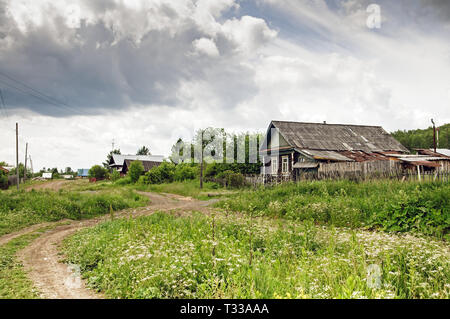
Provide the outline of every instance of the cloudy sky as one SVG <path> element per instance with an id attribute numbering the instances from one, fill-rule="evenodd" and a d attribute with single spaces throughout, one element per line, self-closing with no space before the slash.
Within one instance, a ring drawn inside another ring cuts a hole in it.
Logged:
<path id="1" fill-rule="evenodd" d="M 209 126 L 225 128 L 229 131 L 264 131 L 272 119 L 281 120 L 382 125 L 387 131 L 429 127 L 431 117 L 439 124 L 450 123 L 450 0 L 359 1 L 355 0 L 85 0 L 0 0 L 0 88 L 5 105 L 0 110 L 0 160 L 15 163 L 15 121 L 20 125 L 20 160 L 24 157 L 24 143 L 28 141 L 35 171 L 43 167 L 87 168 L 104 160 L 113 140 L 122 153 L 135 153 L 138 147 L 146 144 L 153 154 L 168 155 L 172 144 L 180 137 L 191 138 L 196 129 Z M 367 7 L 374 2 L 381 10 L 381 28 L 373 28 L 373 10 Z"/>

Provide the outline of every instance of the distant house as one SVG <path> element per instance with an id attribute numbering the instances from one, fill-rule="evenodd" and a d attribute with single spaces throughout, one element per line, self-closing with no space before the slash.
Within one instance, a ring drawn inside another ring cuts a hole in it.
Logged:
<path id="1" fill-rule="evenodd" d="M 163 162 L 161 161 L 153 161 L 141 160 L 142 163 L 144 167 L 144 172 L 148 172 L 151 168 L 158 166 Z M 133 160 L 126 159 L 122 168 L 121 173 L 124 175 L 126 175 L 130 166 L 131 163 L 135 161 Z"/>
<path id="2" fill-rule="evenodd" d="M 52 175 L 54 175 L 50 172 L 45 172 L 47 173 L 42 173 L 42 178 L 47 179 L 52 179 Z"/>
<path id="3" fill-rule="evenodd" d="M 143 162 L 145 169 L 146 167 L 149 169 L 154 166 L 162 163 L 165 157 L 161 155 L 130 155 L 112 154 L 111 160 L 108 164 L 110 168 L 118 170 L 123 176 L 127 173 L 123 171 L 126 161 L 129 161 L 127 168 L 129 167 L 129 163 L 136 160 Z"/>
<path id="4" fill-rule="evenodd" d="M 89 177 L 89 169 L 78 169 L 77 172 L 77 176 L 79 177 L 86 178 L 84 177 Z"/>
<path id="5" fill-rule="evenodd" d="M 342 174 L 352 172 L 368 173 L 368 171 L 387 170 L 391 169 L 393 165 L 390 160 L 401 161 L 397 158 L 409 152 L 405 147 L 379 126 L 354 125 L 279 121 L 272 121 L 269 125 L 265 138 L 260 148 L 260 154 L 263 160 L 262 174 L 290 178 L 295 178 L 305 173 L 314 173 L 318 174 L 333 173 Z M 397 157 L 391 159 L 391 155 L 396 155 Z M 364 165 L 360 163 L 371 163 Z"/>
<path id="6" fill-rule="evenodd" d="M 7 174 L 9 174 L 9 170 L 7 168 L 0 166 L 0 171 L 2 171 Z"/>

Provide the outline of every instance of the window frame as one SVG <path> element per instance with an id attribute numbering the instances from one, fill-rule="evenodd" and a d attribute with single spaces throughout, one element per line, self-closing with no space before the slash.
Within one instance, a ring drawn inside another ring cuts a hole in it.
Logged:
<path id="1" fill-rule="evenodd" d="M 289 157 L 287 156 L 282 156 L 282 163 L 281 161 L 282 173 L 284 174 L 288 174 L 289 172 Z M 285 169 L 286 167 L 286 171 Z"/>
<path id="2" fill-rule="evenodd" d="M 274 174 L 278 174 L 279 167 L 278 158 L 279 157 L 272 157 L 271 160 L 271 172 L 274 176 Z"/>

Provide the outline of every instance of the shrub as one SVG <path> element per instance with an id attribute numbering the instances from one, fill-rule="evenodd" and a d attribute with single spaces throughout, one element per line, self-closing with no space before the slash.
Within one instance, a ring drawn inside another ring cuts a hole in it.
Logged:
<path id="1" fill-rule="evenodd" d="M 133 183 L 136 183 L 144 171 L 144 167 L 141 161 L 133 161 L 130 165 L 129 169 L 128 174 L 130 178 Z"/>
<path id="2" fill-rule="evenodd" d="M 168 183 L 173 182 L 175 174 L 175 165 L 172 163 L 167 162 L 163 162 L 162 164 L 149 170 L 145 175 L 145 177 L 142 181 L 146 184 L 153 184 Z"/>
<path id="3" fill-rule="evenodd" d="M 172 163 L 167 162 L 163 162 L 162 164 L 155 168 L 159 171 L 161 178 L 161 180 L 164 182 L 172 182 L 174 178 L 175 170 L 175 165 Z"/>
<path id="4" fill-rule="evenodd" d="M 131 183 L 131 178 L 129 176 L 122 178 L 118 179 L 115 183 L 115 185 L 121 186 L 126 185 Z"/>
<path id="5" fill-rule="evenodd" d="M 217 178 L 222 181 L 223 185 L 229 187 L 240 187 L 245 185 L 245 180 L 244 176 L 240 173 L 236 173 L 231 170 L 227 170 L 223 172 L 222 172 L 217 175 Z"/>
<path id="6" fill-rule="evenodd" d="M 0 171 L 0 189 L 7 189 L 8 187 L 8 178 L 6 174 L 2 171 Z"/>
<path id="7" fill-rule="evenodd" d="M 180 164 L 176 166 L 174 174 L 174 180 L 179 181 L 190 180 L 195 179 L 197 175 L 197 171 L 196 167 L 192 166 L 189 164 Z"/>
<path id="8" fill-rule="evenodd" d="M 120 177 L 120 173 L 116 170 L 114 168 L 111 174 L 111 179 L 113 182 L 117 181 Z"/>
<path id="9" fill-rule="evenodd" d="M 107 175 L 107 170 L 101 166 L 99 165 L 94 165 L 89 171 L 89 177 L 95 178 L 98 179 L 104 179 Z"/>

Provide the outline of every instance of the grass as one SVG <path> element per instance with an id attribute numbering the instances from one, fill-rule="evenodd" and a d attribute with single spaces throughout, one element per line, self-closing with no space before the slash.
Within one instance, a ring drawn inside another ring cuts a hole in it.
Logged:
<path id="1" fill-rule="evenodd" d="M 221 208 L 233 211 L 287 219 L 296 221 L 313 220 L 317 223 L 339 226 L 343 227 L 377 229 L 396 232 L 417 232 L 439 238 L 449 239 L 450 221 L 450 183 L 416 182 L 379 181 L 365 182 L 360 183 L 347 181 L 307 181 L 294 184 L 287 184 L 271 187 L 262 188 L 252 191 L 242 191 L 217 204 Z"/>
<path id="2" fill-rule="evenodd" d="M 90 286 L 106 293 L 107 297 L 118 298 L 450 298 L 450 280 L 449 247 L 447 243 L 424 237 L 414 237 L 410 235 L 398 235 L 316 225 L 312 221 L 289 222 L 279 219 L 221 214 L 213 217 L 195 214 L 189 217 L 178 217 L 162 213 L 135 219 L 107 221 L 92 228 L 82 230 L 64 241 L 63 248 L 67 262 L 80 265 L 83 276 L 87 278 Z"/>
<path id="3" fill-rule="evenodd" d="M 146 185 L 140 184 L 136 184 L 132 186 L 136 189 L 143 191 L 148 191 L 160 193 L 171 193 L 191 197 L 198 199 L 203 200 L 209 199 L 211 195 L 215 196 L 219 196 L 231 194 L 234 192 L 224 189 L 220 189 L 216 183 L 210 182 L 203 182 L 203 189 L 200 189 L 199 184 L 199 180 L 197 179 L 195 180 L 188 180 L 180 182 L 176 182 L 159 184 L 152 184 Z"/>
<path id="4" fill-rule="evenodd" d="M 26 273 L 23 268 L 23 265 L 17 260 L 16 253 L 20 250 L 24 248 L 29 244 L 43 232 L 57 226 L 55 225 L 52 226 L 44 227 L 32 233 L 26 234 L 11 240 L 5 245 L 0 246 L 0 299 L 34 299 L 38 298 L 38 293 L 34 287 L 32 282 L 28 278 Z"/>
<path id="5" fill-rule="evenodd" d="M 97 192 L 60 190 L 56 192 L 48 190 L 44 191 L 16 191 L 0 192 L 0 235 L 9 233 L 37 223 L 57 221 L 64 219 L 72 219 L 76 220 L 95 217 L 96 216 L 109 213 L 111 208 L 114 211 L 132 207 L 145 206 L 149 199 L 136 193 L 129 189 L 111 189 Z"/>

